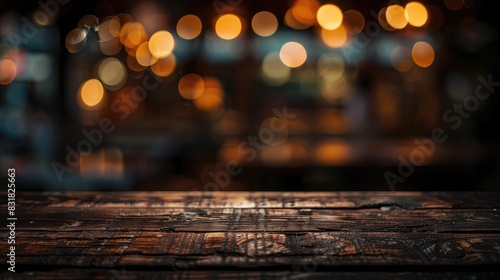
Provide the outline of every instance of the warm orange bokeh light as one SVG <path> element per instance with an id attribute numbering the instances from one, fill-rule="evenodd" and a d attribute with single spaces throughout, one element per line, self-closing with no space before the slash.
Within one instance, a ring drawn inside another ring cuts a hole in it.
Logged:
<path id="1" fill-rule="evenodd" d="M 100 81 L 96 79 L 90 79 L 83 83 L 83 84 L 80 89 L 79 93 L 81 101 L 82 101 L 84 106 L 93 107 L 99 104 L 103 98 L 104 94 L 104 88 Z"/>
<path id="2" fill-rule="evenodd" d="M 0 61 L 0 85 L 6 85 L 12 82 L 15 78 L 17 74 L 16 64 L 11 60 L 9 59 L 4 59 Z"/>
<path id="3" fill-rule="evenodd" d="M 433 48 L 429 43 L 421 41 L 415 43 L 412 49 L 412 57 L 415 63 L 419 66 L 423 68 L 429 67 L 434 61 L 435 57 L 435 53 Z"/>
<path id="4" fill-rule="evenodd" d="M 149 52 L 155 57 L 160 58 L 164 58 L 170 55 L 173 50 L 175 46 L 175 42 L 173 37 L 171 33 L 165 30 L 161 30 L 154 33 L 151 37 L 148 43 Z"/>
<path id="5" fill-rule="evenodd" d="M 420 27 L 424 25 L 427 21 L 428 17 L 428 13 L 426 7 L 422 4 L 418 2 L 409 2 L 405 7 L 405 15 L 407 19 L 409 24 L 416 27 Z"/>
<path id="6" fill-rule="evenodd" d="M 162 77 L 166 77 L 173 73 L 176 67 L 176 59 L 174 55 L 175 54 L 170 54 L 170 55 L 164 58 L 159 59 L 157 62 L 152 65 L 151 66 L 151 70 L 158 76 Z"/>
<path id="7" fill-rule="evenodd" d="M 325 44 L 326 45 L 333 48 L 337 48 L 342 46 L 343 45 L 344 45 L 347 40 L 347 32 L 343 25 L 342 24 L 339 28 L 332 30 L 321 29 L 321 33 L 320 35 L 322 40 Z"/>
<path id="8" fill-rule="evenodd" d="M 273 35 L 276 31 L 278 27 L 278 21 L 274 14 L 270 12 L 266 11 L 261 11 L 254 15 L 254 16 L 251 23 L 253 31 L 258 35 L 262 37 L 267 37 Z"/>
<path id="9" fill-rule="evenodd" d="M 242 29 L 242 25 L 241 21 L 239 17 L 233 14 L 225 14 L 220 17 L 217 21 L 215 25 L 215 31 L 217 35 L 221 38 L 225 40 L 231 40 L 235 38 L 241 33 Z"/>
<path id="10" fill-rule="evenodd" d="M 342 24 L 346 29 L 349 34 L 357 34 L 364 30 L 365 24 L 365 19 L 363 15 L 363 14 L 356 10 L 348 10 L 343 13 L 343 20 Z"/>
<path id="11" fill-rule="evenodd" d="M 202 30 L 202 23 L 200 19 L 195 15 L 190 14 L 183 16 L 177 23 L 176 29 L 178 36 L 186 40 L 191 40 L 199 36 Z"/>
<path id="12" fill-rule="evenodd" d="M 139 46 L 136 51 L 136 56 L 135 54 L 138 63 L 143 66 L 150 66 L 157 62 L 158 58 L 152 55 L 149 50 L 148 43 L 149 42 L 145 42 Z"/>
<path id="13" fill-rule="evenodd" d="M 399 5 L 390 5 L 387 9 L 385 15 L 386 15 L 386 19 L 389 25 L 394 28 L 397 29 L 403 29 L 408 23 L 408 21 L 405 14 L 405 8 Z"/>
<path id="14" fill-rule="evenodd" d="M 343 18 L 343 14 L 340 8 L 335 5 L 331 4 L 325 4 L 318 9 L 317 14 L 317 20 L 319 25 L 323 28 L 329 30 L 333 30 L 338 28 L 342 23 Z"/>
<path id="15" fill-rule="evenodd" d="M 178 85 L 178 90 L 180 95 L 184 98 L 190 100 L 196 99 L 202 95 L 205 87 L 203 78 L 201 76 L 194 74 L 187 74 L 180 79 Z"/>

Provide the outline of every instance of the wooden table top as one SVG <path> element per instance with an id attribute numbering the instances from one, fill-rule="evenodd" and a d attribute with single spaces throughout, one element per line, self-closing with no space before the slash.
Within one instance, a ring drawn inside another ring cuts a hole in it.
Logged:
<path id="1" fill-rule="evenodd" d="M 2 276 L 7 279 L 282 279 L 500 279 L 500 192 L 235 192 L 200 193 L 182 192 L 17 192 L 15 203 L 15 273 L 8 271 L 8 254 L 11 248 L 7 241 L 12 232 L 8 227 L 1 226 L 0 260 L 2 264 Z M 7 210 L 7 193 L 0 198 L 0 219 L 7 225 L 12 221 Z"/>

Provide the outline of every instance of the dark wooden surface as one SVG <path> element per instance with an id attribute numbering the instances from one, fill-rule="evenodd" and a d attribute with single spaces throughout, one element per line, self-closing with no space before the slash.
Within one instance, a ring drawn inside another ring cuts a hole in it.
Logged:
<path id="1" fill-rule="evenodd" d="M 500 279 L 500 192 L 477 193 L 455 192 L 446 193 L 396 192 L 314 192 L 310 193 L 242 192 L 197 193 L 183 192 L 22 192 L 16 194 L 16 273 L 7 272 L 6 260 L 8 229 L 2 225 L 0 232 L 3 241 L 0 245 L 1 277 L 8 279 L 313 279 Z M 4 192 L 1 201 L 0 219 L 7 225 L 7 206 Z"/>

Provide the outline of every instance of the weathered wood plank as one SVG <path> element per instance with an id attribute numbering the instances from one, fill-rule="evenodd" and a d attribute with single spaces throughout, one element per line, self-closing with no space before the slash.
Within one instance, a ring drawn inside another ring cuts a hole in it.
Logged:
<path id="1" fill-rule="evenodd" d="M 342 272 L 336 271 L 310 271 L 310 268 L 298 266 L 289 270 L 277 271 L 248 271 L 244 270 L 234 271 L 215 271 L 211 270 L 191 271 L 172 271 L 145 269 L 141 270 L 131 269 L 127 267 L 112 269 L 99 269 L 95 268 L 89 269 L 59 269 L 51 271 L 35 270 L 30 270 L 18 273 L 14 279 L 25 280 L 47 280 L 62 279 L 85 280 L 91 279 L 98 280 L 137 280 L 141 279 L 184 280 L 195 280 L 218 279 L 226 280 L 243 279 L 276 279 L 280 280 L 303 279 L 332 280 L 385 280 L 389 279 L 394 280 L 467 280 L 475 279 L 482 280 L 496 280 L 500 278 L 500 272 L 470 271 L 423 272 L 381 272 L 377 271 L 373 272 L 361 271 Z"/>
<path id="2" fill-rule="evenodd" d="M 372 233 L 322 232 L 301 234 L 230 232 L 197 233 L 157 232 L 108 232 L 94 231 L 92 232 L 67 232 L 61 235 L 57 232 L 21 232 L 16 241 L 17 246 L 16 259 L 24 265 L 55 265 L 88 267 L 141 266 L 170 266 L 180 269 L 188 269 L 204 267 L 249 267 L 290 266 L 304 261 L 313 262 L 318 266 L 371 265 L 489 265 L 498 264 L 500 260 L 500 234 L 488 234 L 479 236 L 475 234 L 415 233 Z M 6 251 L 7 247 L 3 244 L 0 249 Z"/>
<path id="3" fill-rule="evenodd" d="M 93 207 L 118 208 L 137 207 L 160 208 L 170 207 L 177 208 L 322 208 L 379 208 L 383 206 L 392 206 L 410 209 L 433 208 L 500 208 L 500 192 L 493 192 L 486 194 L 470 192 L 453 193 L 433 192 L 426 193 L 418 192 L 287 192 L 139 192 L 124 192 L 119 194 L 103 192 L 26 192 L 18 195 L 16 202 L 22 207 Z M 0 199 L 0 206 L 6 205 L 5 194 Z"/>
<path id="4" fill-rule="evenodd" d="M 113 207 L 108 209 L 75 207 L 71 208 L 32 208 L 26 209 L 21 207 L 18 211 L 17 229 L 24 231 L 55 231 L 61 232 L 68 231 L 98 230 L 115 231 L 181 231 L 194 232 L 243 231 L 254 232 L 258 231 L 277 232 L 349 231 L 376 232 L 491 232 L 500 233 L 500 210 L 490 209 L 432 209 L 410 210 L 386 207 L 369 209 L 325 209 L 307 208 L 301 209 L 257 208 L 230 209 L 222 208 L 140 208 L 132 207 L 121 209 Z M 43 211 L 43 216 L 38 215 Z"/>

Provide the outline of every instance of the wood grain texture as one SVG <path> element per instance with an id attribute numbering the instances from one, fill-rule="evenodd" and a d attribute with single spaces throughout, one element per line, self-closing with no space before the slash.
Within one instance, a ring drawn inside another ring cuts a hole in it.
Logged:
<path id="1" fill-rule="evenodd" d="M 11 279 L 294 279 L 500 279 L 500 193 L 352 192 L 280 193 L 276 192 L 229 192 L 207 193 L 171 192 L 27 192 L 16 194 L 16 278 Z M 3 277 L 14 277 L 6 269 L 7 242 L 1 242 L 0 247 Z M 0 235 L 5 241 L 9 234 L 7 227 L 1 227 Z M 1 209 L 7 209 L 5 193 L 0 201 Z M 1 211 L 0 219 L 6 221 L 6 211 Z"/>

